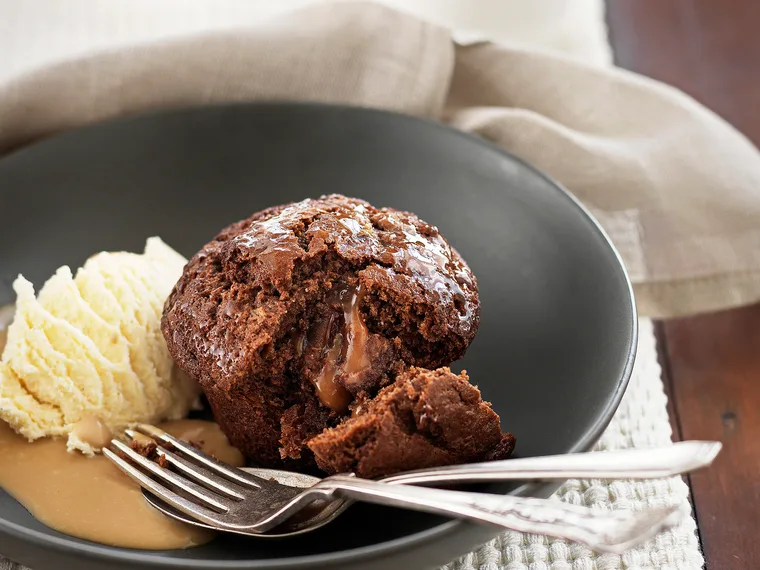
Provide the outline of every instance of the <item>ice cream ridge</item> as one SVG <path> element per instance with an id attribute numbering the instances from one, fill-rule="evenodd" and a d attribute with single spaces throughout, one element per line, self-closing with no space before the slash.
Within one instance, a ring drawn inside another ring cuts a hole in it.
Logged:
<path id="1" fill-rule="evenodd" d="M 36 298 L 33 284 L 20 275 L 13 284 L 17 297 L 14 319 L 8 330 L 7 343 L 0 362 L 0 418 L 30 441 L 45 437 L 68 437 L 68 451 L 78 450 L 89 455 L 96 451 L 92 443 L 81 438 L 78 428 L 96 419 L 105 430 L 116 430 L 134 422 L 156 423 L 163 420 L 184 418 L 198 401 L 198 390 L 193 382 L 176 370 L 161 333 L 160 323 L 164 302 L 181 274 L 187 260 L 158 238 L 149 238 L 142 254 L 122 252 L 102 253 L 93 256 L 73 275 L 69 267 L 63 266 L 45 283 Z"/>

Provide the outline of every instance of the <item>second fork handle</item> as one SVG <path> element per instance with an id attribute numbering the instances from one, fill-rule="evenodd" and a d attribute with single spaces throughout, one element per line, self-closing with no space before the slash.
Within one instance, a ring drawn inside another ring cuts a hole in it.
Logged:
<path id="1" fill-rule="evenodd" d="M 677 475 L 707 466 L 711 463 L 721 448 L 720 442 L 700 441 L 686 441 L 659 448 L 571 454 L 513 459 L 426 469 L 403 473 L 382 479 L 387 483 L 420 484 L 476 482 L 538 479 L 563 480 L 573 478 L 593 478 L 610 479 L 633 478 L 657 478 Z"/>
<path id="2" fill-rule="evenodd" d="M 539 499 L 445 490 L 401 485 L 389 485 L 385 483 L 351 477 L 332 476 L 317 484 L 313 489 L 321 489 L 331 493 L 334 497 L 428 512 L 479 521 L 521 532 L 549 535 L 582 543 L 599 552 L 619 553 L 651 537 L 657 532 L 680 522 L 681 514 L 675 507 L 640 512 L 624 511 L 600 512 L 584 507 Z"/>

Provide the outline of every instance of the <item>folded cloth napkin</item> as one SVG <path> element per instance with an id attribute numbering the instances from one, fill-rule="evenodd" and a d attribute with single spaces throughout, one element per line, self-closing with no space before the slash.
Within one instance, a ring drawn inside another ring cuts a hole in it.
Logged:
<path id="1" fill-rule="evenodd" d="M 760 300 L 760 154 L 742 135 L 693 99 L 668 86 L 622 70 L 589 65 L 553 53 L 483 42 L 456 44 L 447 29 L 378 4 L 342 3 L 331 5 L 318 4 L 247 29 L 229 30 L 142 44 L 83 57 L 23 75 L 0 85 L 0 152 L 6 152 L 52 133 L 111 117 L 159 108 L 238 101 L 288 99 L 325 101 L 377 107 L 440 120 L 485 137 L 550 174 L 571 191 L 597 216 L 621 253 L 632 277 L 641 314 L 662 317 L 727 307 Z"/>

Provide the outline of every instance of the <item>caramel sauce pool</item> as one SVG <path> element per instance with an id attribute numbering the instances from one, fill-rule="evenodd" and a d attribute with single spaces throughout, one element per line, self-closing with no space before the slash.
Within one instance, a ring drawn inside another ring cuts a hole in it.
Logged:
<path id="1" fill-rule="evenodd" d="M 175 521 L 158 512 L 146 502 L 139 487 L 101 455 L 89 458 L 79 453 L 67 453 L 65 440 L 42 439 L 31 443 L 17 434 L 6 424 L 0 420 L 0 486 L 24 506 L 40 522 L 65 534 L 115 547 L 155 550 L 186 548 L 207 543 L 214 537 L 214 533 Z M 164 423 L 160 427 L 182 440 L 197 443 L 207 452 L 221 460 L 239 466 L 244 464 L 241 452 L 232 447 L 216 424 L 197 420 L 180 420 Z M 0 328 L 0 354 L 4 348 L 6 331 Z"/>

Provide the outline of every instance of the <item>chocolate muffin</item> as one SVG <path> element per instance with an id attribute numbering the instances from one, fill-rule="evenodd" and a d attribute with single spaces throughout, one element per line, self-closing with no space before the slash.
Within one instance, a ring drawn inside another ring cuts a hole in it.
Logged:
<path id="1" fill-rule="evenodd" d="M 437 466 L 507 458 L 514 448 L 515 440 L 511 434 L 502 434 L 499 417 L 481 397 L 479 390 L 471 384 L 464 372 L 457 376 L 446 367 L 433 371 L 417 368 L 410 368 L 399 375 L 395 383 L 383 389 L 373 398 L 355 408 L 353 416 L 334 428 L 329 428 L 309 441 L 308 446 L 313 452 L 318 466 L 328 474 L 353 472 L 362 477 L 372 478 L 396 472 Z"/>
<path id="2" fill-rule="evenodd" d="M 332 195 L 267 209 L 226 228 L 191 259 L 167 301 L 162 322 L 163 333 L 176 364 L 203 387 L 216 419 L 232 443 L 257 465 L 307 470 L 315 464 L 308 442 L 326 428 L 335 426 L 350 414 L 357 401 L 372 397 L 408 366 L 438 368 L 461 358 L 477 331 L 480 310 L 476 281 L 468 266 L 435 228 L 408 212 L 376 208 L 361 200 Z"/>

